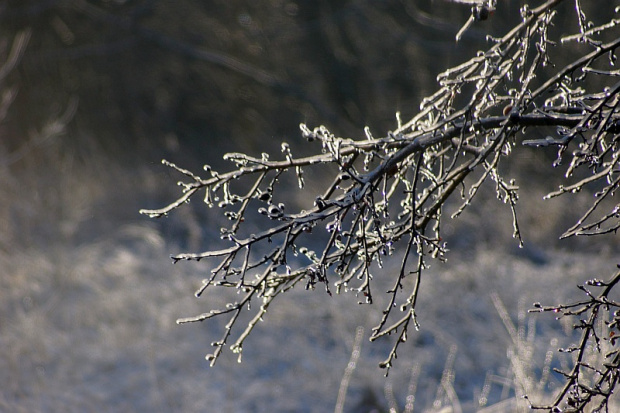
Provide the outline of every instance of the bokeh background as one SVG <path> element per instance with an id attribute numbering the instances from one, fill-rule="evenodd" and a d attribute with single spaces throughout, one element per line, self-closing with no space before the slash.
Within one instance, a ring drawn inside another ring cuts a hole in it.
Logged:
<path id="1" fill-rule="evenodd" d="M 245 345 L 243 363 L 227 355 L 212 369 L 203 358 L 223 329 L 224 321 L 177 326 L 176 318 L 200 313 L 227 299 L 224 295 L 198 300 L 191 295 L 209 269 L 206 263 L 170 265 L 170 253 L 209 249 L 217 239 L 217 225 L 199 202 L 157 221 L 138 215 L 138 209 L 161 207 L 176 196 L 178 175 L 160 164 L 162 157 L 187 169 L 200 170 L 204 164 L 227 168 L 221 156 L 228 151 L 277 153 L 284 140 L 300 155 L 317 150 L 301 138 L 298 124 L 325 125 L 338 135 L 359 139 L 366 125 L 378 137 L 395 128 L 397 110 L 405 120 L 415 114 L 422 98 L 436 91 L 435 75 L 486 48 L 486 33 L 499 36 L 519 21 L 520 0 L 502 0 L 491 20 L 475 24 L 457 44 L 453 37 L 469 16 L 469 7 L 440 0 L 169 1 L 165 0 L 9 0 L 0 5 L 0 62 L 17 62 L 0 81 L 2 99 L 0 127 L 0 407 L 2 411 L 232 411 L 272 411 L 319 412 L 333 410 L 358 329 L 367 337 L 383 306 L 359 307 L 355 297 L 329 297 L 321 292 L 292 292 Z M 525 313 L 533 301 L 555 302 L 577 294 L 574 285 L 591 277 L 611 274 L 618 241 L 614 234 L 600 242 L 557 239 L 592 199 L 586 196 L 542 202 L 542 195 L 558 186 L 562 173 L 550 167 L 555 153 L 521 147 L 505 168 L 525 188 L 519 208 L 527 248 L 519 250 L 511 235 L 510 211 L 496 200 L 491 186 L 458 222 L 449 223 L 443 231 L 452 253 L 447 264 L 433 266 L 423 288 L 419 313 L 422 330 L 411 341 L 386 381 L 377 365 L 390 344 L 361 342 L 363 355 L 351 376 L 345 411 L 382 411 L 415 403 L 415 411 L 485 407 L 503 411 L 526 382 L 543 397 L 561 382 L 543 369 L 547 350 L 570 338 L 570 326 Z M 556 19 L 557 31 L 568 33 L 578 30 L 572 9 L 564 7 Z M 607 19 L 610 11 L 583 4 L 590 19 Z M 28 41 L 22 49 L 13 46 L 20 34 Z"/>

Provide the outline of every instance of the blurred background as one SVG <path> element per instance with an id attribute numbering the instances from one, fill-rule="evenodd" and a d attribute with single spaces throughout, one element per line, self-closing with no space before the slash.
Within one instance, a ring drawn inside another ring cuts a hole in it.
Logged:
<path id="1" fill-rule="evenodd" d="M 178 193 L 178 175 L 160 164 L 162 158 L 197 172 L 205 164 L 227 169 L 221 155 L 229 151 L 278 153 L 284 140 L 301 156 L 317 150 L 301 138 L 298 124 L 325 125 L 338 135 L 359 140 L 366 125 L 378 137 L 395 128 L 397 110 L 405 120 L 416 114 L 421 99 L 436 91 L 435 75 L 487 48 L 486 34 L 501 35 L 519 21 L 520 0 L 502 0 L 491 20 L 474 24 L 457 44 L 453 38 L 470 14 L 470 7 L 441 0 L 170 1 L 166 0 L 7 0 L 0 5 L 1 118 L 0 123 L 0 284 L 0 408 L 4 411 L 328 411 L 333 409 L 358 327 L 363 326 L 367 337 L 383 308 L 360 309 L 354 296 L 330 298 L 320 293 L 295 292 L 296 301 L 284 301 L 248 343 L 241 365 L 231 356 L 210 370 L 204 358 L 225 323 L 176 326 L 175 319 L 205 311 L 227 297 L 211 297 L 204 303 L 191 295 L 209 269 L 204 263 L 170 265 L 170 253 L 209 249 L 217 228 L 199 202 L 158 221 L 138 215 L 138 209 L 162 207 Z M 352 376 L 345 411 L 385 411 L 396 406 L 402 410 L 416 388 L 416 411 L 458 405 L 466 411 L 512 399 L 516 393 L 515 360 L 532 366 L 520 379 L 537 383 L 542 395 L 560 381 L 542 377 L 541 366 L 550 342 L 566 334 L 559 323 L 537 326 L 524 313 L 530 304 L 551 288 L 559 299 L 574 293 L 569 287 L 591 276 L 607 276 L 617 239 L 557 242 L 557 238 L 583 210 L 589 199 L 542 201 L 542 195 L 556 187 L 562 175 L 550 167 L 555 152 L 522 148 L 506 170 L 529 188 L 520 201 L 526 248 L 520 251 L 511 237 L 510 211 L 494 199 L 493 187 L 481 194 L 478 204 L 444 231 L 455 260 L 435 270 L 435 278 L 425 288 L 420 311 L 422 330 L 387 382 L 376 365 L 385 355 L 386 345 L 363 342 L 364 357 Z M 556 18 L 557 29 L 569 33 L 577 30 L 574 12 L 567 6 Z M 541 338 L 542 358 L 514 356 L 536 337 Z M 605 19 L 610 11 L 585 4 L 589 19 Z M 506 306 L 519 335 L 511 335 L 498 303 Z"/>

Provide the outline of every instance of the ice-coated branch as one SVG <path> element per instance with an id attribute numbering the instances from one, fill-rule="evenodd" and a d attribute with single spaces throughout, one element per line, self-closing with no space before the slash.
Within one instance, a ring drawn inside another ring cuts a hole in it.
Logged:
<path id="1" fill-rule="evenodd" d="M 596 187 L 596 196 L 587 211 L 562 237 L 605 234 L 620 229 L 620 207 L 609 204 L 620 183 L 619 153 L 620 123 L 620 86 L 615 55 L 620 39 L 609 39 L 617 20 L 593 26 L 584 23 L 583 9 L 575 2 L 580 33 L 559 39 L 550 39 L 556 8 L 573 2 L 551 0 L 533 9 L 523 6 L 520 23 L 500 39 L 490 38 L 490 49 L 438 75 L 438 91 L 422 101 L 419 112 L 404 124 L 398 114 L 396 128 L 376 138 L 366 126 L 359 137 L 339 137 L 323 125 L 312 129 L 300 124 L 301 135 L 315 151 L 314 156 L 296 157 L 293 149 L 299 146 L 283 143 L 280 154 L 229 153 L 223 157 L 233 165 L 223 173 L 205 165 L 206 178 L 164 160 L 164 164 L 183 176 L 180 196 L 162 208 L 139 211 L 151 217 L 165 216 L 200 195 L 207 207 L 219 212 L 229 223 L 220 228 L 221 243 L 204 251 L 173 255 L 173 261 L 208 260 L 213 266 L 195 296 L 210 289 L 229 288 L 238 290 L 240 299 L 199 315 L 180 319 L 179 323 L 203 321 L 216 317 L 229 317 L 223 335 L 208 358 L 213 365 L 230 339 L 243 311 L 251 310 L 250 320 L 229 348 L 240 355 L 245 340 L 278 297 L 301 283 L 309 290 L 321 285 L 328 294 L 354 293 L 361 303 L 372 304 L 376 276 L 391 277 L 387 304 L 370 335 L 370 340 L 392 339 L 392 347 L 381 367 L 391 368 L 400 346 L 417 326 L 417 296 L 429 260 L 446 258 L 448 242 L 441 234 L 445 205 L 456 196 L 460 206 L 451 214 L 454 219 L 473 203 L 481 187 L 492 181 L 499 200 L 511 209 L 514 238 L 523 243 L 517 212 L 519 183 L 503 174 L 500 167 L 513 152 L 529 148 L 555 147 L 559 151 L 554 167 L 570 158 L 563 187 L 550 191 L 547 198 L 575 194 L 589 187 Z M 590 314 L 580 327 L 585 335 L 574 351 L 583 352 L 586 341 L 602 341 L 594 326 L 601 310 L 614 306 L 607 295 L 617 283 L 617 275 L 598 296 L 588 291 L 588 298 L 580 303 L 552 307 L 566 315 Z M 587 394 L 610 394 L 617 380 L 618 354 L 613 353 L 608 366 L 598 370 L 596 389 L 587 391 L 580 379 L 585 364 L 578 363 L 572 372 L 564 372 L 569 383 L 556 402 L 566 399 L 576 385 L 580 400 L 590 403 Z M 556 68 L 553 59 L 562 59 L 573 39 L 585 43 L 573 60 Z M 401 263 L 393 274 L 376 271 L 392 258 Z M 285 177 L 297 183 L 299 196 L 292 196 L 294 189 L 284 184 Z"/>

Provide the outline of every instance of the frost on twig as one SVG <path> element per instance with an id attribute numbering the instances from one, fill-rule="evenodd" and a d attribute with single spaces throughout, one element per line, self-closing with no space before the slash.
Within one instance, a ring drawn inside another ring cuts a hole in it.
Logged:
<path id="1" fill-rule="evenodd" d="M 595 409 L 591 411 L 609 411 L 611 398 L 619 379 L 620 359 L 620 348 L 618 348 L 618 336 L 620 332 L 620 302 L 613 300 L 611 293 L 620 281 L 620 272 L 616 272 L 608 281 L 593 279 L 578 287 L 585 295 L 583 299 L 572 303 L 547 306 L 535 303 L 531 312 L 553 312 L 559 318 L 569 317 L 574 319 L 573 330 L 580 332 L 578 343 L 559 351 L 576 355 L 571 370 L 555 370 L 567 380 L 558 393 L 549 405 L 531 406 L 537 410 L 572 412 L 582 412 L 587 406 Z"/>

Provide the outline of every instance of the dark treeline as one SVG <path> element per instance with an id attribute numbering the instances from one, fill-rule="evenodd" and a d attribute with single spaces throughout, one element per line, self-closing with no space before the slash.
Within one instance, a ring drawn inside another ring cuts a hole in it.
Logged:
<path id="1" fill-rule="evenodd" d="M 294 2 L 275 0 L 267 2 L 239 1 L 161 1 L 145 0 L 123 1 L 12 1 L 0 12 L 5 42 L 22 29 L 32 32 L 26 53 L 10 80 L 20 88 L 8 122 L 14 146 L 33 127 L 62 112 L 72 99 L 77 99 L 78 110 L 70 126 L 71 144 L 80 145 L 89 135 L 116 157 L 130 159 L 139 151 L 171 152 L 196 153 L 208 142 L 209 148 L 220 147 L 216 154 L 207 150 L 199 155 L 219 158 L 219 152 L 239 146 L 256 151 L 265 150 L 265 145 L 277 148 L 283 139 L 295 142 L 299 123 L 334 125 L 342 135 L 359 135 L 366 124 L 379 135 L 394 128 L 396 110 L 405 118 L 416 112 L 421 99 L 434 91 L 437 72 L 463 59 L 473 48 L 482 48 L 486 31 L 499 34 L 516 16 L 508 11 L 519 7 L 516 1 L 507 2 L 491 20 L 473 27 L 457 46 L 453 37 L 470 12 L 468 7 L 442 1 L 302 1 Z"/>

